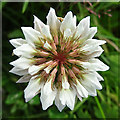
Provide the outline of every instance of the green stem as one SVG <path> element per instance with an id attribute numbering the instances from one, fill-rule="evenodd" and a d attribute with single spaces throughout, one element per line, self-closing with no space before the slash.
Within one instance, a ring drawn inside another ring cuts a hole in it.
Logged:
<path id="1" fill-rule="evenodd" d="M 99 109 L 104 120 L 106 120 L 105 115 L 103 110 L 97 97 L 95 95 L 95 99 Z"/>
<path id="2" fill-rule="evenodd" d="M 88 98 L 86 98 L 81 101 L 83 102 L 80 102 L 75 106 L 74 110 L 69 113 L 72 114 L 77 111 L 80 107 Z"/>

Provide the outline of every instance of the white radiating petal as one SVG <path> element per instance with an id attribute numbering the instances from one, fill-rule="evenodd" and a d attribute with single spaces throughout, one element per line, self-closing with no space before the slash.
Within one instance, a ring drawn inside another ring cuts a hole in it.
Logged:
<path id="1" fill-rule="evenodd" d="M 82 95 L 81 97 L 77 91 L 76 94 L 77 92 L 77 97 L 78 97 L 81 102 L 82 100 Z"/>
<path id="2" fill-rule="evenodd" d="M 83 97 L 87 98 L 88 97 L 88 93 L 86 89 L 83 87 L 79 81 L 77 81 L 77 85 L 75 85 L 78 93 L 81 97 Z"/>
<path id="3" fill-rule="evenodd" d="M 29 82 L 30 78 L 31 80 L 31 75 L 27 74 L 25 75 L 19 79 L 16 83 L 22 83 Z"/>
<path id="4" fill-rule="evenodd" d="M 57 17 L 54 9 L 52 8 L 51 7 L 47 16 L 47 23 L 50 27 L 50 29 L 52 34 L 55 35 L 59 32 L 60 22 Z"/>
<path id="5" fill-rule="evenodd" d="M 23 69 L 28 69 L 31 65 L 33 61 L 32 59 L 28 59 L 23 57 L 20 57 L 20 58 L 10 63 L 12 65 L 18 68 Z"/>
<path id="6" fill-rule="evenodd" d="M 28 70 L 26 69 L 23 70 L 23 69 L 17 67 L 13 67 L 9 72 L 13 73 L 20 76 L 24 75 L 28 73 Z"/>
<path id="7" fill-rule="evenodd" d="M 72 111 L 74 108 L 75 101 L 76 93 L 74 90 L 67 89 L 63 89 L 60 91 L 59 98 L 60 96 L 60 100 L 63 105 L 67 105 Z"/>
<path id="8" fill-rule="evenodd" d="M 73 18 L 73 15 L 71 11 L 67 13 L 62 23 L 61 22 L 60 30 L 62 33 L 67 29 L 69 29 L 73 32 L 75 30 L 76 26 L 76 17 L 74 16 Z"/>
<path id="9" fill-rule="evenodd" d="M 30 66 L 30 67 L 28 71 L 29 74 L 34 75 L 35 74 L 42 69 L 43 66 L 39 66 L 34 65 Z"/>
<path id="10" fill-rule="evenodd" d="M 87 44 L 95 46 L 102 45 L 106 43 L 106 41 L 104 40 L 91 39 L 89 39 L 85 41 L 84 44 Z"/>
<path id="11" fill-rule="evenodd" d="M 18 39 L 12 39 L 11 38 L 10 43 L 16 48 L 22 45 L 27 43 L 26 40 L 25 40 L 21 38 L 16 38 Z"/>
<path id="12" fill-rule="evenodd" d="M 31 78 L 29 83 L 25 90 L 24 91 L 24 95 L 26 103 L 27 102 L 33 98 L 37 93 L 38 95 L 38 91 L 42 88 L 43 84 L 44 83 L 40 82 L 40 79 L 42 78 L 36 78 L 39 76 L 35 76 Z"/>
<path id="13" fill-rule="evenodd" d="M 63 81 L 62 79 L 62 87 L 65 89 L 69 89 L 70 86 L 65 76 Z"/>
<path id="14" fill-rule="evenodd" d="M 45 84 L 43 90 L 44 88 L 44 93 L 47 95 L 51 93 L 52 92 L 52 88 L 51 83 L 52 85 L 51 80 L 53 79 L 50 79 L 48 83 L 48 80 Z"/>
<path id="15" fill-rule="evenodd" d="M 42 89 L 41 92 L 40 100 L 41 100 L 43 110 L 45 110 L 50 106 L 52 105 L 54 100 L 56 96 L 56 92 L 57 92 L 55 88 L 54 91 L 50 92 L 47 96 L 46 93 L 45 94 L 44 89 Z"/>
<path id="16" fill-rule="evenodd" d="M 91 54 L 91 58 L 94 57 L 99 57 L 102 53 L 104 50 L 99 46 L 94 48 L 96 49 L 95 50 L 87 53 L 90 54 Z"/>
<path id="17" fill-rule="evenodd" d="M 109 67 L 103 63 L 103 62 L 98 59 L 93 59 L 95 58 L 92 59 L 89 61 L 91 65 L 91 69 L 95 70 L 96 71 L 105 71 L 109 69 Z"/>
<path id="18" fill-rule="evenodd" d="M 62 104 L 59 98 L 59 92 L 56 96 L 55 100 L 55 104 L 59 110 L 60 112 L 64 109 L 65 105 Z"/>
<path id="19" fill-rule="evenodd" d="M 79 27 L 83 26 L 85 28 L 83 29 L 88 29 L 90 26 L 90 16 L 86 16 L 88 17 L 83 18 L 80 22 L 77 27 Z"/>
<path id="20" fill-rule="evenodd" d="M 46 25 L 39 19 L 35 16 L 34 17 L 34 27 L 37 31 L 42 32 L 40 33 L 44 35 L 42 36 L 48 37 L 46 38 L 52 39 L 52 37 L 50 33 L 50 29 L 48 25 Z"/>
<path id="21" fill-rule="evenodd" d="M 71 29 L 66 29 L 64 33 L 64 37 L 66 38 L 70 38 L 69 37 L 71 34 Z"/>
<path id="22" fill-rule="evenodd" d="M 103 62 L 98 59 L 93 58 L 91 59 L 87 62 L 81 62 L 82 67 L 91 71 L 105 71 L 109 69 L 109 67 L 103 63 Z"/>
<path id="23" fill-rule="evenodd" d="M 94 37 L 94 36 L 97 32 L 97 27 L 93 27 L 89 28 L 87 39 L 90 39 Z"/>
<path id="24" fill-rule="evenodd" d="M 35 47 L 35 43 L 39 43 L 38 44 L 40 43 L 40 39 L 43 38 L 41 34 L 39 34 L 41 33 L 31 27 L 21 27 L 22 30 L 24 34 L 26 40 L 31 46 Z"/>
<path id="25" fill-rule="evenodd" d="M 75 31 L 75 38 L 77 37 L 81 37 L 79 36 L 83 37 L 81 38 L 85 37 L 88 32 L 89 26 L 90 28 L 90 16 L 87 17 L 81 20 L 77 27 Z"/>
<path id="26" fill-rule="evenodd" d="M 93 74 L 95 74 L 99 81 L 104 81 L 103 77 L 96 72 Z"/>
<path id="27" fill-rule="evenodd" d="M 18 56 L 23 56 L 29 58 L 35 57 L 34 56 L 36 52 L 35 49 L 28 44 L 23 44 L 22 46 L 18 47 L 17 48 L 13 50 L 13 53 Z"/>
<path id="28" fill-rule="evenodd" d="M 91 73 L 87 74 L 82 75 L 84 76 L 84 80 L 80 82 L 82 83 L 85 83 L 89 86 L 91 83 L 93 86 L 93 88 L 100 89 L 98 90 L 102 89 L 102 87 L 94 73 Z"/>

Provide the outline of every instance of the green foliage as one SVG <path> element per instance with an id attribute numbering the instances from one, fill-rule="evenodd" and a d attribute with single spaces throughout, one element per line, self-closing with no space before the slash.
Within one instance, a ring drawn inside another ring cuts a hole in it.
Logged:
<path id="1" fill-rule="evenodd" d="M 118 108 L 119 104 L 118 99 L 118 88 L 119 75 L 118 70 L 120 67 L 120 62 L 118 62 L 119 53 L 115 47 L 117 46 L 120 47 L 119 41 L 120 39 L 120 35 L 118 29 L 120 26 L 118 18 L 119 7 L 119 3 L 92 3 L 93 6 L 91 6 L 87 3 L 46 3 L 42 2 L 40 3 L 36 3 L 27 1 L 24 3 L 12 3 L 2 2 L 2 9 L 3 15 L 2 13 L 3 25 L 2 23 L 3 29 L 3 41 L 2 45 L 3 49 L 3 62 L 2 66 L 3 72 L 2 82 L 3 90 L 3 118 L 69 118 L 89 118 L 93 119 L 98 118 L 105 118 L 103 119 L 112 118 L 118 118 Z M 35 15 L 39 18 L 46 24 L 46 19 L 45 19 L 50 7 L 53 7 L 56 11 L 57 16 L 64 17 L 67 12 L 71 10 L 77 17 L 77 24 L 83 17 L 90 16 L 91 18 L 91 26 L 98 26 L 98 32 L 95 37 L 97 39 L 109 39 L 109 41 L 113 42 L 116 46 L 113 45 L 108 42 L 107 44 L 102 46 L 105 52 L 101 55 L 100 59 L 104 62 L 110 66 L 110 70 L 105 72 L 99 72 L 103 77 L 105 81 L 101 82 L 103 89 L 97 92 L 99 94 L 95 98 L 91 96 L 85 99 L 81 102 L 77 99 L 73 112 L 67 107 L 60 113 L 55 105 L 51 106 L 47 111 L 43 111 L 40 101 L 39 95 L 36 96 L 31 100 L 27 103 L 25 103 L 24 98 L 23 91 L 28 84 L 16 84 L 16 82 L 19 78 L 19 77 L 8 72 L 12 68 L 8 63 L 12 61 L 17 58 L 14 55 L 12 58 L 12 53 L 13 47 L 9 44 L 9 39 L 16 38 L 24 38 L 20 27 L 25 26 L 33 26 L 33 15 Z M 103 13 L 110 9 L 112 10 L 107 13 L 112 14 L 112 18 Z M 96 12 L 96 15 L 87 10 L 87 6 L 91 9 Z M 101 15 L 100 19 L 97 15 L 100 14 Z"/>
<path id="2" fill-rule="evenodd" d="M 29 0 L 26 0 L 28 1 L 24 2 L 22 9 L 22 13 L 24 13 L 26 10 L 28 6 L 29 1 L 28 3 Z"/>

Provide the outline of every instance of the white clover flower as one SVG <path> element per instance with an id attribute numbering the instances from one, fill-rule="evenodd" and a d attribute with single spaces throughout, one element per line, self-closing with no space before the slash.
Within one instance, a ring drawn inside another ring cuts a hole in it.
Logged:
<path id="1" fill-rule="evenodd" d="M 47 26 L 34 15 L 34 29 L 31 27 L 21 27 L 25 37 L 25 39 L 19 38 L 10 40 L 10 42 L 15 48 L 12 52 L 20 58 L 10 63 L 14 68 L 9 72 L 22 76 L 16 83 L 20 83 L 29 82 L 24 92 L 25 101 L 27 102 L 39 93 L 41 93 L 40 98 L 42 105 L 43 110 L 45 110 L 55 102 L 55 104 L 61 112 L 66 105 L 72 110 L 74 109 L 75 100 L 76 96 L 81 100 L 88 97 L 88 95 L 97 96 L 96 89 L 100 90 L 102 87 L 99 81 L 104 79 L 95 71 L 105 71 L 110 68 L 102 62 L 97 58 L 102 54 L 103 50 L 100 46 L 106 42 L 102 40 L 93 39 L 93 37 L 97 31 L 97 27 L 90 27 L 90 18 L 89 16 L 81 20 L 79 24 L 76 27 L 76 16 L 73 16 L 72 11 L 68 12 L 64 18 L 57 17 L 53 8 L 51 8 L 47 16 Z"/>

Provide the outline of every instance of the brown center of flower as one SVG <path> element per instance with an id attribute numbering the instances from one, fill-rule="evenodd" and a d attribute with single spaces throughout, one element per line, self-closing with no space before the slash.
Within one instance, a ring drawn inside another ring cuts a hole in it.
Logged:
<path id="1" fill-rule="evenodd" d="M 62 64 L 66 61 L 66 55 L 63 53 L 57 53 L 57 56 L 54 56 L 54 59 L 59 61 L 59 64 L 63 63 Z"/>

